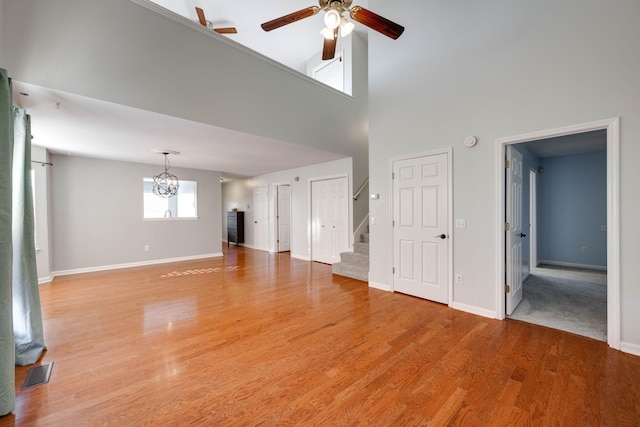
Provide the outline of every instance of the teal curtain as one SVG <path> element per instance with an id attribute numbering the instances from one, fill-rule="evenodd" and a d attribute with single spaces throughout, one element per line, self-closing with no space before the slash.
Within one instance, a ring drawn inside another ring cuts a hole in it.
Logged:
<path id="1" fill-rule="evenodd" d="M 0 69 L 0 415 L 6 415 L 14 409 L 15 403 L 15 348 L 13 332 L 12 307 L 12 260 L 13 256 L 12 241 L 12 168 L 13 146 L 13 120 L 11 92 L 11 82 L 5 69 Z"/>
<path id="2" fill-rule="evenodd" d="M 13 214 L 12 223 L 13 261 L 12 294 L 13 304 L 13 328 L 15 344 L 15 363 L 22 366 L 35 363 L 45 348 L 42 317 L 36 266 L 35 243 L 35 230 L 31 176 L 31 136 L 30 117 L 24 109 L 14 108 L 13 190 Z"/>

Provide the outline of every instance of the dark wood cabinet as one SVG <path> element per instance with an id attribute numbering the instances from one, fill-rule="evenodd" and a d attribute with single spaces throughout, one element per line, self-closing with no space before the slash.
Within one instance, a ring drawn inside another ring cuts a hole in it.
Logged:
<path id="1" fill-rule="evenodd" d="M 236 211 L 227 212 L 227 220 L 228 244 L 233 243 L 237 246 L 241 243 L 244 243 L 244 212 Z"/>

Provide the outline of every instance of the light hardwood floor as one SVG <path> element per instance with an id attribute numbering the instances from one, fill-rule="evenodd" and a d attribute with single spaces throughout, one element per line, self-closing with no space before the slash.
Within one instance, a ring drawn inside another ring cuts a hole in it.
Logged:
<path id="1" fill-rule="evenodd" d="M 287 255 L 224 246 L 225 257 L 62 277 L 40 287 L 48 349 L 40 363 L 55 362 L 50 383 L 19 392 L 28 367 L 16 367 L 17 407 L 13 414 L 0 419 L 0 425 L 85 426 L 168 426 L 189 425 L 272 426 L 276 425 L 321 426 L 363 425 L 370 426 L 457 425 L 480 426 L 553 425 L 562 426 L 636 426 L 640 424 L 640 358 L 609 349 L 605 343 L 551 329 L 510 320 L 499 321 L 476 316 L 412 297 L 368 288 L 366 283 L 330 274 L 331 266 L 292 259 Z"/>

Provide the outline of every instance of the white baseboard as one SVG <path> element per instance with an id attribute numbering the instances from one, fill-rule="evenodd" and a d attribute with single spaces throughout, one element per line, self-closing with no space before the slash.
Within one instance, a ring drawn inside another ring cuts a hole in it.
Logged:
<path id="1" fill-rule="evenodd" d="M 390 292 L 392 292 L 391 286 L 384 284 L 376 282 L 369 280 L 368 283 L 369 287 L 385 291 Z"/>
<path id="2" fill-rule="evenodd" d="M 43 284 L 48 283 L 52 281 L 54 276 L 50 275 L 50 276 L 43 277 L 39 277 L 38 280 L 38 284 Z"/>
<path id="3" fill-rule="evenodd" d="M 64 270 L 52 272 L 51 277 L 51 281 L 55 276 L 60 276 L 83 273 L 96 272 L 117 269 L 129 268 L 159 264 L 194 260 L 217 257 L 222 257 L 224 253 L 214 253 L 210 254 L 206 254 L 191 256 L 181 257 L 162 259 L 150 260 L 138 262 L 118 264 L 101 266 L 97 266 L 84 268 Z"/>
<path id="4" fill-rule="evenodd" d="M 542 260 L 538 260 L 538 266 L 541 264 L 547 264 L 549 265 L 565 267 L 581 268 L 606 271 L 608 267 L 603 266 L 573 263 L 554 261 Z"/>
<path id="5" fill-rule="evenodd" d="M 222 243 L 224 245 L 231 246 L 244 247 L 252 249 L 255 249 L 253 245 L 248 244 L 244 243 L 241 243 L 237 245 L 236 246 L 235 242 L 229 242 L 225 240 L 223 240 Z"/>
<path id="6" fill-rule="evenodd" d="M 497 315 L 496 311 L 484 309 L 479 307 L 469 305 L 455 302 L 454 302 L 449 305 L 452 308 L 462 311 L 477 315 L 494 319 L 497 319 Z"/>
<path id="7" fill-rule="evenodd" d="M 640 356 L 640 345 L 629 343 L 622 342 L 621 345 L 621 351 L 627 353 L 632 354 L 638 356 Z"/>
<path id="8" fill-rule="evenodd" d="M 305 261 L 311 261 L 310 257 L 307 255 L 302 255 L 298 254 L 290 253 L 290 257 L 293 258 Z"/>

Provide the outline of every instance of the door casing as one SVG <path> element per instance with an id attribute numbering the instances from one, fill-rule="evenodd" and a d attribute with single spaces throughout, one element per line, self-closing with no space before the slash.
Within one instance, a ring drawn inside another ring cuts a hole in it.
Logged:
<path id="1" fill-rule="evenodd" d="M 496 221 L 496 292 L 496 317 L 503 320 L 506 316 L 506 308 L 504 283 L 506 271 L 505 260 L 505 239 L 504 226 L 506 195 L 505 190 L 505 177 L 503 165 L 506 147 L 508 145 L 604 129 L 607 133 L 607 291 L 607 330 L 608 346 L 619 350 L 621 346 L 620 335 L 621 314 L 620 307 L 620 209 L 619 172 L 620 168 L 619 151 L 619 117 L 607 119 L 502 138 L 497 138 L 495 147 L 496 166 L 496 199 L 498 203 Z"/>

